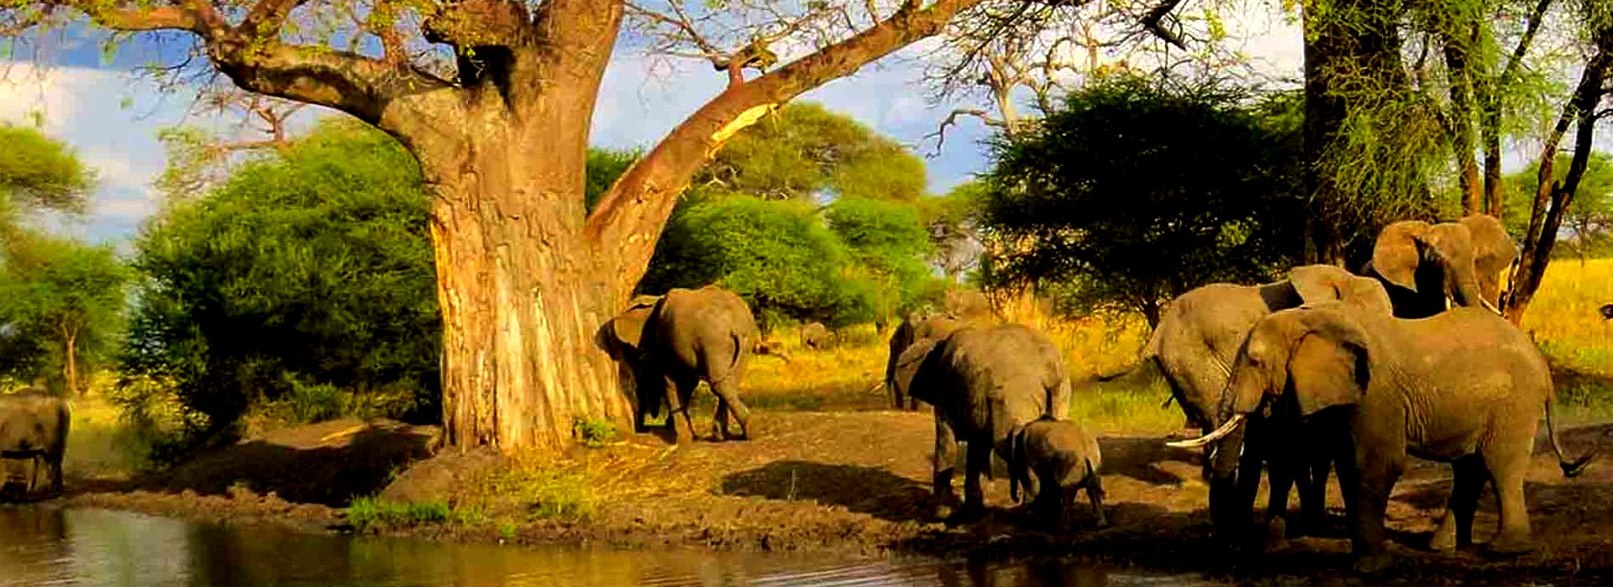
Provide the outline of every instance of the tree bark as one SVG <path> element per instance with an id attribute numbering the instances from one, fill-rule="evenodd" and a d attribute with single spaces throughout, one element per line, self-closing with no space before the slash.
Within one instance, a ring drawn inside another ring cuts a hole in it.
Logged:
<path id="1" fill-rule="evenodd" d="M 70 395 L 78 395 L 82 393 L 78 380 L 78 372 L 76 362 L 76 341 L 79 330 L 64 320 L 60 327 L 64 341 L 64 378 Z"/>
<path id="2" fill-rule="evenodd" d="M 1451 104 L 1450 128 L 1454 153 L 1459 170 L 1459 183 L 1463 216 L 1484 212 L 1482 187 L 1475 155 L 1476 146 L 1474 134 L 1473 75 L 1468 54 L 1468 41 L 1458 38 L 1454 31 L 1446 30 L 1443 45 Z"/>
<path id="3" fill-rule="evenodd" d="M 1595 31 L 1596 53 L 1583 70 L 1581 79 L 1569 103 L 1564 108 L 1539 157 L 1537 177 L 1539 184 L 1533 205 L 1530 224 L 1525 235 L 1521 253 L 1503 307 L 1504 316 L 1514 324 L 1519 324 L 1547 269 L 1559 230 L 1587 167 L 1593 146 L 1595 128 L 1598 121 L 1597 108 L 1606 94 L 1605 84 L 1613 66 L 1613 26 Z M 1576 127 L 1574 150 L 1569 169 L 1561 182 L 1554 181 L 1554 164 L 1560 142 L 1571 124 Z"/>
<path id="4" fill-rule="evenodd" d="M 595 330 L 612 315 L 621 300 L 604 262 L 580 240 L 581 218 L 581 197 L 566 198 L 544 177 L 562 173 L 535 151 L 508 144 L 481 144 L 458 159 L 453 172 L 433 174 L 446 180 L 437 184 L 430 225 L 438 275 L 438 299 L 444 327 L 442 365 L 445 419 L 449 442 L 461 447 L 492 445 L 506 450 L 531 447 L 553 449 L 569 445 L 575 421 L 604 418 L 615 422 L 620 430 L 629 430 L 631 409 L 619 386 L 616 366 L 593 343 Z"/>

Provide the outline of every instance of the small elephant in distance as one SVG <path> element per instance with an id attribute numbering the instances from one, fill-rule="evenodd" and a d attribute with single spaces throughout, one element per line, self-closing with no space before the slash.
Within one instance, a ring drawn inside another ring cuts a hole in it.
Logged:
<path id="1" fill-rule="evenodd" d="M 1014 428 L 1009 437 L 1010 496 L 1017 503 L 1021 502 L 1019 488 L 1023 485 L 1027 492 L 1035 492 L 1032 510 L 1045 519 L 1053 519 L 1060 530 L 1071 526 L 1076 493 L 1084 488 L 1091 503 L 1099 528 L 1109 526 L 1102 502 L 1104 493 L 1098 472 L 1102 463 L 1098 441 L 1073 421 L 1045 417 Z"/>
<path id="2" fill-rule="evenodd" d="M 802 327 L 801 334 L 801 344 L 803 348 L 814 350 L 825 350 L 834 344 L 836 335 L 820 322 L 812 322 Z"/>
<path id="3" fill-rule="evenodd" d="M 66 401 L 37 387 L 19 392 L 0 396 L 0 459 L 27 459 L 33 463 L 26 487 L 27 493 L 33 493 L 37 487 L 41 460 L 46 468 L 51 492 L 60 493 L 63 486 L 62 466 L 70 424 L 70 411 Z M 4 485 L 4 479 L 0 477 L 0 486 Z"/>
<path id="4" fill-rule="evenodd" d="M 1613 320 L 1613 304 L 1607 304 L 1600 307 L 1599 311 L 1604 320 Z"/>

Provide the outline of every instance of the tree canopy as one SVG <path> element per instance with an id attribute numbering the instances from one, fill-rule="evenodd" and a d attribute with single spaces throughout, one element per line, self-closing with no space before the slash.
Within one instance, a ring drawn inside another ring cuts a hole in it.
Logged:
<path id="1" fill-rule="evenodd" d="M 431 247 L 426 239 L 427 200 L 417 165 L 390 137 L 350 122 L 330 120 L 280 154 L 240 166 L 214 193 L 172 205 L 152 220 L 137 242 L 133 265 L 141 277 L 124 360 L 125 373 L 171 379 L 184 406 L 203 416 L 204 433 L 226 432 L 255 401 L 286 399 L 307 385 L 329 385 L 388 404 L 380 409 L 384 415 L 432 422 L 440 416 L 438 384 L 440 321 L 435 297 Z"/>
<path id="2" fill-rule="evenodd" d="M 694 177 L 697 189 L 728 193 L 740 193 L 771 200 L 788 199 L 813 200 L 843 198 L 865 198 L 913 202 L 925 193 L 928 184 L 923 161 L 897 142 L 840 113 L 833 112 L 814 102 L 789 103 L 758 123 L 740 132 Z"/>
<path id="3" fill-rule="evenodd" d="M 85 390 L 87 374 L 109 362 L 120 342 L 128 272 L 111 246 L 87 245 L 76 240 L 54 236 L 37 230 L 27 229 L 12 232 L 5 240 L 0 275 L 0 296 L 7 301 L 0 309 L 0 320 L 9 331 L 0 337 L 0 373 L 24 381 L 42 378 L 52 383 L 51 387 L 78 393 Z"/>
<path id="4" fill-rule="evenodd" d="M 81 214 L 86 208 L 88 195 L 95 182 L 94 173 L 79 160 L 70 147 L 30 128 L 0 124 L 0 143 L 6 146 L 0 150 L 0 198 L 6 203 L 21 207 L 23 211 L 50 209 Z"/>
<path id="5" fill-rule="evenodd" d="M 1019 282 L 1063 284 L 1066 304 L 1075 308 L 1118 307 L 1140 311 L 1154 324 L 1162 302 L 1212 280 L 1245 282 L 1268 277 L 1273 270 L 1296 261 L 1301 251 L 1304 201 L 1297 189 L 1300 169 L 1294 148 L 1299 130 L 1293 116 L 1277 116 L 1241 103 L 1235 94 L 1210 86 L 1169 85 L 1129 76 L 1109 78 L 1069 95 L 1060 109 L 1048 113 L 1036 127 L 1009 138 L 1000 134 L 992 144 L 993 167 L 985 177 L 982 229 L 1006 245 L 996 252 L 989 279 L 996 284 Z"/>

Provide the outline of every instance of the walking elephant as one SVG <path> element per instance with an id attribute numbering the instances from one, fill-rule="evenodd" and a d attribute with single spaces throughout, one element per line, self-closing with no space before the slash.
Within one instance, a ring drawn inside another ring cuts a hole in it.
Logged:
<path id="1" fill-rule="evenodd" d="M 624 311 L 600 329 L 600 345 L 625 365 L 634 379 L 635 428 L 643 431 L 645 417 L 659 415 L 663 401 L 667 408 L 667 422 L 681 445 L 693 441 L 692 425 L 686 408 L 697 384 L 704 380 L 718 398 L 713 427 L 717 438 L 749 438 L 754 434 L 749 410 L 739 398 L 740 382 L 749 357 L 754 352 L 770 352 L 761 338 L 750 309 L 738 295 L 713 285 L 697 289 L 674 289 L 659 298 L 639 297 Z M 733 436 L 729 429 L 729 413 L 737 420 L 742 433 Z M 644 309 L 651 298 L 655 302 Z"/>
<path id="2" fill-rule="evenodd" d="M 47 470 L 47 480 L 53 493 L 59 493 L 63 487 L 62 467 L 70 425 L 70 411 L 66 401 L 40 389 L 35 388 L 19 392 L 0 396 L 0 459 L 28 459 L 32 464 L 25 490 L 30 494 L 36 490 L 41 463 Z M 0 475 L 0 487 L 6 482 L 4 476 Z"/>
<path id="3" fill-rule="evenodd" d="M 898 368 L 898 358 L 909 348 L 921 341 L 935 341 L 944 338 L 964 324 L 951 316 L 925 316 L 910 314 L 899 325 L 889 340 L 889 350 L 885 380 L 885 386 L 892 396 L 893 409 L 899 409 L 918 410 L 919 399 L 908 396 L 905 382 L 911 379 L 912 373 L 918 366 L 918 362 L 912 362 L 905 365 L 904 370 Z"/>
<path id="4" fill-rule="evenodd" d="M 814 350 L 824 350 L 833 344 L 835 336 L 822 322 L 812 322 L 803 326 L 800 334 L 802 348 Z"/>
<path id="5" fill-rule="evenodd" d="M 946 338 L 921 340 L 902 353 L 897 372 L 912 374 L 896 383 L 914 397 L 933 406 L 936 432 L 932 480 L 938 516 L 956 500 L 951 487 L 958 442 L 966 443 L 964 504 L 960 517 L 971 517 L 984 511 L 980 474 L 991 475 L 993 453 L 1006 461 L 1010 456 L 1008 442 L 1012 430 L 1042 417 L 1064 420 L 1069 408 L 1070 386 L 1059 351 L 1045 335 L 1018 324 L 961 327 Z M 908 371 L 905 367 L 916 363 L 916 367 Z"/>
<path id="6" fill-rule="evenodd" d="M 1020 501 L 1019 489 L 1022 485 L 1027 492 L 1033 494 L 1032 509 L 1045 519 L 1054 521 L 1058 529 L 1070 528 L 1076 494 L 1082 490 L 1086 491 L 1099 527 L 1106 527 L 1108 523 L 1102 502 L 1104 493 L 1099 474 L 1101 467 L 1101 451 L 1096 437 L 1089 434 L 1076 422 L 1045 417 L 1014 429 L 1010 434 L 1008 465 L 1010 477 L 1010 496 L 1016 502 Z"/>
<path id="7" fill-rule="evenodd" d="M 1446 310 L 1448 300 L 1458 306 L 1497 308 L 1500 295 L 1500 274 L 1517 258 L 1518 248 L 1497 218 L 1476 213 L 1456 221 L 1433 224 L 1417 220 L 1398 221 L 1384 227 L 1375 241 L 1372 259 L 1362 268 L 1362 274 L 1380 279 L 1392 299 L 1396 317 L 1421 318 L 1435 315 Z"/>
<path id="8" fill-rule="evenodd" d="M 1318 441 L 1335 459 L 1350 521 L 1357 570 L 1373 572 L 1386 567 L 1384 517 L 1390 493 L 1411 456 L 1452 464 L 1455 476 L 1449 510 L 1430 545 L 1441 550 L 1470 542 L 1474 509 L 1484 484 L 1493 480 L 1500 504 L 1500 533 L 1490 544 L 1494 552 L 1513 553 L 1530 550 L 1532 542 L 1523 489 L 1542 409 L 1545 413 L 1548 436 L 1565 476 L 1576 476 L 1592 455 L 1570 462 L 1558 444 L 1553 423 L 1554 391 L 1546 361 L 1527 336 L 1500 316 L 1481 308 L 1458 308 L 1421 320 L 1400 319 L 1334 302 L 1280 311 L 1258 321 L 1235 361 L 1219 428 L 1204 436 L 1175 446 L 1202 446 L 1225 440 L 1242 421 L 1299 424 L 1325 415 L 1340 418 L 1341 424 L 1318 438 L 1271 437 L 1266 442 L 1290 445 Z M 1245 448 L 1232 440 L 1216 448 L 1215 484 L 1236 474 L 1236 455 Z M 1212 510 L 1247 505 L 1218 503 L 1212 490 Z"/>

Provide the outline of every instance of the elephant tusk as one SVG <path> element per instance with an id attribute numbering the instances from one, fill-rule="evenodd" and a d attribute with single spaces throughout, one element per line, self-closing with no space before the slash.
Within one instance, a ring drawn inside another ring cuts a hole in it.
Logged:
<path id="1" fill-rule="evenodd" d="M 1483 306 L 1484 307 L 1500 316 L 1503 313 L 1492 303 L 1486 299 L 1481 299 L 1480 301 Z"/>
<path id="2" fill-rule="evenodd" d="M 1165 443 L 1170 447 L 1177 448 L 1198 448 L 1214 442 L 1231 433 L 1244 418 L 1244 414 L 1236 414 L 1220 427 L 1210 433 L 1199 438 Z"/>

